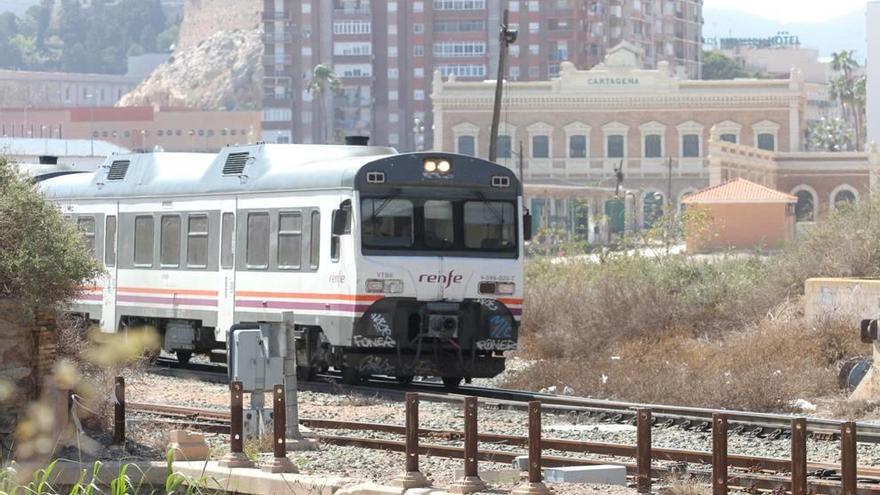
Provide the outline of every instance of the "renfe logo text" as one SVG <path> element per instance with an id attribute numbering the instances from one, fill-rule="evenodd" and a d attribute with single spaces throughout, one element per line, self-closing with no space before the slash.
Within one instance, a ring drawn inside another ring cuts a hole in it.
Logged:
<path id="1" fill-rule="evenodd" d="M 418 277 L 419 282 L 436 283 L 442 284 L 445 288 L 449 288 L 453 283 L 457 284 L 463 281 L 463 275 L 455 274 L 453 269 L 447 274 L 422 274 Z"/>

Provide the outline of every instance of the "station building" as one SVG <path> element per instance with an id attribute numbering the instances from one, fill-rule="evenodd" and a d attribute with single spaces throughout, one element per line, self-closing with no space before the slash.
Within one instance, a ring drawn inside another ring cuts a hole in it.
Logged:
<path id="1" fill-rule="evenodd" d="M 677 208 L 682 198 L 710 184 L 708 149 L 711 129 L 716 128 L 719 140 L 769 152 L 800 152 L 806 125 L 806 86 L 796 70 L 785 79 L 689 80 L 681 70 L 674 71 L 667 62 L 659 62 L 656 69 L 642 69 L 640 48 L 625 42 L 610 50 L 602 63 L 589 70 L 577 70 L 572 63 L 562 62 L 559 77 L 546 81 L 506 83 L 504 87 L 498 149 L 499 162 L 516 169 L 521 158 L 526 191 L 540 192 L 527 198 L 537 227 L 550 227 L 575 231 L 577 226 L 587 224 L 590 231 L 607 228 L 613 232 L 650 226 L 666 205 Z M 467 82 L 435 75 L 433 89 L 435 149 L 487 157 L 488 153 L 495 81 Z M 610 198 L 592 194 L 587 205 L 572 206 L 571 188 L 613 188 L 623 192 Z M 623 182 L 618 184 L 618 169 L 622 172 Z M 561 188 L 566 194 L 554 194 Z"/>

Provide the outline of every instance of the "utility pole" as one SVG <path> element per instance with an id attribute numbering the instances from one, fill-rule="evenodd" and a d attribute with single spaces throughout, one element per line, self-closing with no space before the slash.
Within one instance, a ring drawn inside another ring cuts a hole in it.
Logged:
<path id="1" fill-rule="evenodd" d="M 503 13 L 503 18 L 500 30 L 499 61 L 494 100 L 493 117 L 490 136 L 489 161 L 494 162 L 497 160 L 497 144 L 500 121 L 501 102 L 502 98 L 504 78 L 506 73 L 505 69 L 509 45 L 516 42 L 518 31 L 510 29 L 508 25 L 509 12 L 506 8 Z"/>
<path id="2" fill-rule="evenodd" d="M 519 142 L 519 150 L 518 154 L 519 162 L 518 160 L 519 170 L 519 179 L 524 189 L 524 162 L 523 147 L 523 143 L 521 139 Z"/>

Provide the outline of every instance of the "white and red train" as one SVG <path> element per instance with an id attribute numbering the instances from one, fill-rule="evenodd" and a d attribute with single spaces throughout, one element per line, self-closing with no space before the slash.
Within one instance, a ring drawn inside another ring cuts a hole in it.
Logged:
<path id="1" fill-rule="evenodd" d="M 294 312 L 299 363 L 305 373 L 332 367 L 342 370 L 348 382 L 373 374 L 395 376 L 403 382 L 417 376 L 439 376 L 452 387 L 468 377 L 492 377 L 504 369 L 504 352 L 516 349 L 523 292 L 523 242 L 531 226 L 523 211 L 521 184 L 509 169 L 477 158 L 444 153 L 400 154 L 386 147 L 261 144 L 227 147 L 217 154 L 155 153 L 111 156 L 95 173 L 57 177 L 39 183 L 39 187 L 80 229 L 107 273 L 75 301 L 71 309 L 110 331 L 151 324 L 163 334 L 164 349 L 186 362 L 192 354 L 225 348 L 229 329 L 237 323 L 280 322 L 283 312 Z"/>

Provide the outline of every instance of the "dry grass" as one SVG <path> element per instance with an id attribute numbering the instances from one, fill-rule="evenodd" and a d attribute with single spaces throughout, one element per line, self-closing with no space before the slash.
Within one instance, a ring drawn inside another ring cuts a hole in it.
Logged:
<path id="1" fill-rule="evenodd" d="M 662 495 L 711 495 L 712 491 L 709 485 L 705 482 L 700 482 L 690 479 L 683 480 L 672 480 L 668 485 L 657 492 Z"/>
<path id="2" fill-rule="evenodd" d="M 848 322 L 836 321 L 807 322 L 799 316 L 791 318 L 768 320 L 745 330 L 710 339 L 679 332 L 666 333 L 622 343 L 613 353 L 598 355 L 591 352 L 589 341 L 585 341 L 576 349 L 569 349 L 568 354 L 582 352 L 583 357 L 565 356 L 543 361 L 524 374 L 514 376 L 508 385 L 534 388 L 572 386 L 580 394 L 643 402 L 768 411 L 787 410 L 793 400 L 821 396 L 835 390 L 838 365 L 840 361 L 863 350 L 856 334 Z"/>

